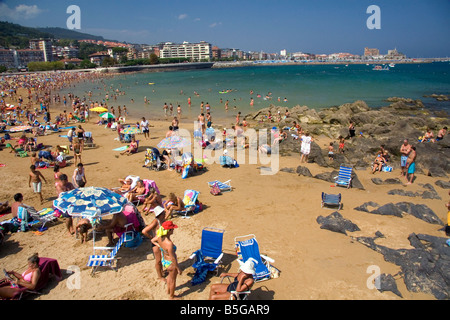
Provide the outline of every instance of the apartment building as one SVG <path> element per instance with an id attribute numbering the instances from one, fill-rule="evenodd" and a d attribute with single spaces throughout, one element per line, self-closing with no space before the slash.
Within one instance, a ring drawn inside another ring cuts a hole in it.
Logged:
<path id="1" fill-rule="evenodd" d="M 52 42 L 50 39 L 33 39 L 29 41 L 30 46 L 30 49 L 35 50 L 39 50 L 43 52 L 45 61 L 47 62 L 52 61 L 54 61 L 53 57 L 53 53 Z"/>
<path id="2" fill-rule="evenodd" d="M 206 60 L 210 61 L 212 58 L 212 48 L 211 44 L 203 41 L 197 43 L 182 42 L 184 44 L 174 44 L 169 42 L 165 43 L 163 47 L 160 51 L 160 58 L 187 58 L 193 61 L 199 61 Z"/>

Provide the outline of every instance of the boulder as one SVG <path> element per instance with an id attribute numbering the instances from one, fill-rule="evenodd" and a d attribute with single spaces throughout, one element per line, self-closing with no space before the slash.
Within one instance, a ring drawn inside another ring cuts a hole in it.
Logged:
<path id="1" fill-rule="evenodd" d="M 450 189 L 450 181 L 449 181 L 438 180 L 434 183 L 438 186 L 444 189 Z"/>
<path id="2" fill-rule="evenodd" d="M 296 170 L 296 172 L 300 177 L 300 175 L 303 176 L 312 177 L 312 175 L 309 169 L 305 167 L 301 166 L 298 166 Z"/>
<path id="3" fill-rule="evenodd" d="M 359 227 L 357 225 L 346 219 L 340 214 L 336 211 L 326 217 L 320 216 L 316 219 L 317 223 L 321 225 L 320 229 L 325 229 L 331 231 L 347 235 L 347 231 L 351 232 L 360 231 Z"/>

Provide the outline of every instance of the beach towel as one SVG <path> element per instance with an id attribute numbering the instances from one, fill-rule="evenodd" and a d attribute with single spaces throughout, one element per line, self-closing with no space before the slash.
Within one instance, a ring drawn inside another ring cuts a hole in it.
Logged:
<path id="1" fill-rule="evenodd" d="M 39 267 L 41 271 L 41 275 L 36 286 L 35 290 L 38 291 L 42 289 L 47 285 L 49 278 L 50 274 L 53 274 L 59 282 L 62 278 L 62 273 L 58 264 L 57 260 L 49 258 L 40 257 L 39 262 Z"/>
<path id="2" fill-rule="evenodd" d="M 195 191 L 191 190 L 187 190 L 185 193 L 183 200 L 183 203 L 186 205 L 193 205 L 196 199 L 197 193 Z"/>
<path id="3" fill-rule="evenodd" d="M 122 147 L 114 149 L 112 150 L 115 151 L 124 151 L 128 149 L 128 146 L 122 146 Z"/>
<path id="4" fill-rule="evenodd" d="M 206 279 L 206 278 L 208 271 L 214 271 L 217 267 L 217 265 L 213 263 L 209 263 L 205 262 L 202 254 L 201 250 L 197 250 L 194 254 L 196 255 L 196 261 L 193 265 L 193 268 L 197 269 L 192 280 L 191 281 L 191 285 L 197 285 L 203 283 Z"/>

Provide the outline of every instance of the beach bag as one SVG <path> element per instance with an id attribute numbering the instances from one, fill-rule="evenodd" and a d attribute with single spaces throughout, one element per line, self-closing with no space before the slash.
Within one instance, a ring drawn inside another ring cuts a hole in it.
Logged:
<path id="1" fill-rule="evenodd" d="M 141 233 L 134 231 L 132 232 L 127 232 L 125 237 L 125 241 L 124 243 L 125 247 L 130 248 L 137 248 L 143 241 L 143 239 Z"/>
<path id="2" fill-rule="evenodd" d="M 211 188 L 210 193 L 215 196 L 221 194 L 221 191 L 219 187 L 217 182 L 215 183 L 211 186 Z"/>
<path id="3" fill-rule="evenodd" d="M 383 172 L 392 172 L 392 169 L 394 169 L 390 166 L 384 166 L 382 169 Z"/>

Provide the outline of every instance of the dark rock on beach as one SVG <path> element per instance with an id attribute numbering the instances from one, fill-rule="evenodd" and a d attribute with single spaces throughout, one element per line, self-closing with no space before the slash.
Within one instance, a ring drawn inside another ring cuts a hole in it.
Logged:
<path id="1" fill-rule="evenodd" d="M 446 243 L 446 238 L 437 237 L 421 234 L 417 235 L 413 233 L 408 238 L 413 249 L 392 249 L 385 246 L 377 245 L 375 241 L 377 237 L 357 237 L 356 241 L 383 255 L 385 260 L 400 266 L 405 285 L 410 292 L 421 292 L 431 294 L 439 300 L 446 300 L 450 298 L 450 248 Z M 392 280 L 388 282 L 392 284 Z"/>
<path id="2" fill-rule="evenodd" d="M 359 227 L 357 225 L 346 219 L 340 214 L 336 211 L 326 217 L 320 216 L 316 219 L 317 223 L 321 225 L 320 229 L 325 229 L 331 231 L 347 235 L 347 231 L 351 232 L 360 231 Z"/>
<path id="3" fill-rule="evenodd" d="M 378 281 L 379 287 L 377 288 L 380 292 L 384 292 L 388 291 L 392 292 L 398 296 L 402 298 L 404 298 L 398 289 L 396 282 L 393 276 L 389 274 L 382 274 L 377 278 L 375 280 L 376 284 Z"/>
<path id="4" fill-rule="evenodd" d="M 423 204 L 415 204 L 407 202 L 400 202 L 396 204 L 390 203 L 380 206 L 376 203 L 372 202 L 366 202 L 360 206 L 353 209 L 355 210 L 365 212 L 373 214 L 386 215 L 392 215 L 398 217 L 403 217 L 404 213 L 409 214 L 430 224 L 444 225 L 441 219 L 427 206 Z M 367 207 L 372 207 L 376 209 L 371 210 Z"/>
<path id="5" fill-rule="evenodd" d="M 305 167 L 301 166 L 298 166 L 296 170 L 296 172 L 300 177 L 300 175 L 303 176 L 312 177 L 312 175 L 309 169 Z"/>
<path id="6" fill-rule="evenodd" d="M 447 181 L 439 180 L 435 182 L 436 185 L 444 189 L 450 189 L 450 181 Z"/>

